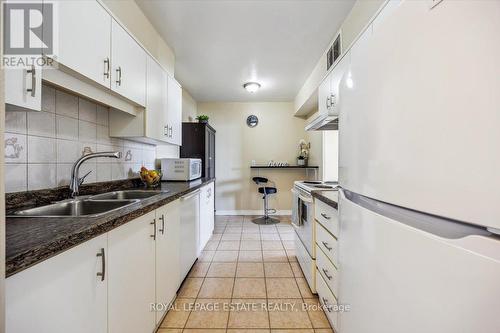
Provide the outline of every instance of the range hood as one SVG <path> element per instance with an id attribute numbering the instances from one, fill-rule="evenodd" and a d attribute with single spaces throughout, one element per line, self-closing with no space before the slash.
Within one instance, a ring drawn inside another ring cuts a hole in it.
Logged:
<path id="1" fill-rule="evenodd" d="M 316 118 L 311 121 L 305 128 L 306 131 L 310 131 L 331 130 L 338 130 L 338 116 L 334 115 L 324 114 L 319 114 Z"/>

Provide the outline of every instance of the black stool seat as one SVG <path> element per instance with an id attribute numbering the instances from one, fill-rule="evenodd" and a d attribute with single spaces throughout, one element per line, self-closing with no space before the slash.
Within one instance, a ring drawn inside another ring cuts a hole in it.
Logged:
<path id="1" fill-rule="evenodd" d="M 267 194 L 273 194 L 277 192 L 277 189 L 274 187 L 259 187 L 259 190 L 258 188 L 259 193 L 264 194 L 264 193 Z"/>
<path id="2" fill-rule="evenodd" d="M 268 181 L 268 179 L 263 177 L 253 177 L 252 179 L 258 186 L 261 183 L 267 183 Z"/>

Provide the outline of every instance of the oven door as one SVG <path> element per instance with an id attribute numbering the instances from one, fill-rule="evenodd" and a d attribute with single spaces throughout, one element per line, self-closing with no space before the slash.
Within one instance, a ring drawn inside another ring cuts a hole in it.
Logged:
<path id="1" fill-rule="evenodd" d="M 309 254 L 313 259 L 315 258 L 314 247 L 314 231 L 313 227 L 314 219 L 314 211 L 313 213 L 314 206 L 312 197 L 301 194 L 295 187 L 292 191 L 293 195 L 292 218 L 292 223 L 297 235 L 303 244 Z"/>

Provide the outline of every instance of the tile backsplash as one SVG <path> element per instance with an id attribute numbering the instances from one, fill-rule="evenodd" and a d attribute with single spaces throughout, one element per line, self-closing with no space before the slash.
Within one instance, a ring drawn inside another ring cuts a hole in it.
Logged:
<path id="1" fill-rule="evenodd" d="M 83 163 L 80 169 L 81 176 L 91 171 L 90 175 L 86 178 L 85 183 L 123 179 L 137 177 L 141 165 L 154 169 L 156 154 L 155 146 L 109 137 L 109 130 L 108 126 L 109 112 L 108 108 L 73 94 L 45 85 L 42 88 L 42 111 L 6 111 L 5 131 L 5 180 L 6 192 L 13 192 L 51 188 L 69 184 L 71 168 L 73 163 L 86 152 L 122 151 L 122 159 L 101 158 L 89 160 Z"/>

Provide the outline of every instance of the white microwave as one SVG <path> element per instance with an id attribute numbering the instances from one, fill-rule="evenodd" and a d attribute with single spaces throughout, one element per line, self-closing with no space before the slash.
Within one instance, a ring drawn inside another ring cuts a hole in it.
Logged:
<path id="1" fill-rule="evenodd" d="M 179 181 L 188 181 L 196 179 L 201 177 L 202 169 L 202 163 L 201 159 L 185 158 L 165 158 L 161 160 L 162 180 Z"/>

